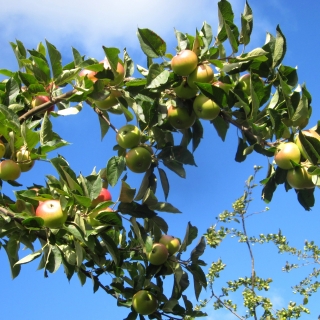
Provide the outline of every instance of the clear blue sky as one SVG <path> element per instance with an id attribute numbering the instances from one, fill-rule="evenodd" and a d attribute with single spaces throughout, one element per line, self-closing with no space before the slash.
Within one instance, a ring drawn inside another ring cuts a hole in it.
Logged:
<path id="1" fill-rule="evenodd" d="M 69 1 L 56 0 L 52 2 L 31 0 L 22 2 L 11 1 L 2 6 L 0 14 L 0 69 L 16 69 L 17 65 L 9 43 L 18 39 L 30 49 L 36 47 L 38 42 L 47 39 L 61 51 L 65 64 L 71 60 L 71 47 L 75 47 L 83 54 L 100 59 L 104 57 L 102 46 L 126 48 L 136 64 L 146 66 L 146 59 L 140 50 L 136 32 L 137 27 L 151 29 L 157 33 L 167 42 L 168 52 L 174 53 L 176 44 L 174 29 L 195 35 L 195 28 L 200 29 L 204 20 L 210 24 L 215 32 L 217 28 L 217 0 L 195 1 L 149 1 L 141 0 L 130 2 L 124 0 L 112 1 Z M 244 182 L 252 172 L 253 165 L 257 164 L 266 167 L 258 174 L 258 182 L 266 176 L 267 159 L 257 154 L 250 155 L 245 163 L 238 164 L 234 160 L 238 132 L 230 129 L 225 143 L 221 142 L 212 126 L 204 122 L 205 135 L 199 149 L 194 153 L 198 167 L 188 167 L 186 181 L 169 172 L 171 190 L 168 200 L 182 211 L 182 215 L 161 214 L 170 225 L 169 233 L 182 238 L 188 221 L 199 228 L 199 237 L 215 220 L 215 216 L 229 207 L 235 199 L 242 194 Z M 82 289 L 75 275 L 69 284 L 62 269 L 45 279 L 42 271 L 37 271 L 38 261 L 23 266 L 20 276 L 12 281 L 5 251 L 0 250 L 1 271 L 0 276 L 1 318 L 10 320 L 21 319 L 29 320 L 48 319 L 123 319 L 128 312 L 127 308 L 117 308 L 115 301 L 100 290 L 94 295 L 89 281 Z M 305 82 L 313 97 L 313 113 L 310 128 L 320 119 L 320 98 L 319 83 L 316 76 L 320 34 L 319 19 L 320 4 L 316 1 L 303 2 L 295 0 L 289 2 L 250 0 L 254 15 L 254 30 L 249 50 L 264 44 L 266 31 L 275 35 L 275 29 L 278 23 L 287 39 L 288 51 L 283 64 L 298 68 L 299 83 Z M 111 131 L 101 143 L 97 116 L 87 105 L 78 116 L 53 119 L 54 129 L 59 135 L 73 144 L 58 151 L 68 160 L 74 172 L 89 174 L 95 166 L 99 169 L 105 166 L 108 159 L 115 154 L 111 149 L 115 142 L 115 133 Z M 291 244 L 302 248 L 305 240 L 314 240 L 319 243 L 320 200 L 311 211 L 307 212 L 298 204 L 294 191 L 285 194 L 281 185 L 270 206 L 269 212 L 251 217 L 248 221 L 248 232 L 252 235 L 263 233 L 277 233 L 280 228 Z M 275 248 L 270 245 L 261 247 L 255 246 L 257 271 L 260 276 L 273 277 L 275 281 L 269 294 L 276 308 L 283 308 L 290 300 L 303 301 L 300 297 L 291 294 L 290 286 L 298 283 L 308 270 L 295 271 L 288 275 L 281 272 L 281 268 L 290 258 L 284 255 L 278 256 Z M 233 239 L 228 241 L 218 250 L 208 249 L 203 259 L 209 264 L 221 257 L 228 266 L 219 283 L 242 276 L 250 276 L 250 263 L 247 250 Z M 37 163 L 33 170 L 23 175 L 18 181 L 28 187 L 32 182 L 43 184 L 45 174 L 56 174 L 49 164 Z M 318 294 L 308 304 L 312 314 L 301 319 L 314 319 L 320 314 Z M 261 211 L 267 205 L 260 199 L 261 185 L 254 193 L 255 200 L 251 208 L 252 212 Z M 237 26 L 240 22 L 240 17 L 245 1 L 232 0 Z M 210 319 L 232 319 L 226 312 L 214 312 L 210 306 L 207 310 Z M 142 176 L 129 173 L 128 184 L 138 189 Z M 118 128 L 126 123 L 124 117 L 111 117 L 112 121 Z M 117 186 L 110 191 L 116 199 L 120 191 Z M 4 189 L 10 195 L 11 189 L 6 185 Z M 159 187 L 158 198 L 162 199 L 162 192 Z M 210 295 L 203 292 L 201 299 Z M 30 253 L 21 251 L 21 257 Z M 317 189 L 314 194 L 320 196 Z"/>

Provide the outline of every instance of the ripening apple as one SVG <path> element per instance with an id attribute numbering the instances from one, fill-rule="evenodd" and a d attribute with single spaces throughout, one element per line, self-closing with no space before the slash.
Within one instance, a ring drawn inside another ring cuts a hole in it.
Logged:
<path id="1" fill-rule="evenodd" d="M 4 180 L 5 181 L 9 181 L 7 180 L 13 181 L 19 178 L 21 173 L 21 170 L 18 164 L 12 160 L 8 159 L 1 162 L 0 163 L 0 179 Z"/>
<path id="2" fill-rule="evenodd" d="M 150 292 L 146 290 L 141 290 L 134 294 L 134 295 L 132 299 L 132 305 L 134 310 L 138 313 L 142 315 L 149 315 L 153 313 L 157 310 L 158 306 L 158 302 L 155 296 Z"/>
<path id="3" fill-rule="evenodd" d="M 95 219 L 99 213 L 104 212 L 113 212 L 115 211 L 108 207 L 107 208 L 94 210 L 89 213 L 88 217 L 88 221 L 91 226 L 99 226 L 102 224 L 99 221 Z"/>
<path id="4" fill-rule="evenodd" d="M 198 87 L 194 89 L 190 87 L 185 79 L 183 79 L 183 80 L 179 86 L 175 87 L 172 88 L 178 97 L 182 99 L 189 99 L 195 97 L 198 91 Z"/>
<path id="5" fill-rule="evenodd" d="M 172 255 L 179 251 L 180 245 L 180 241 L 179 239 L 169 235 L 162 235 L 160 239 L 159 238 L 159 243 L 165 245 L 168 251 L 169 255 Z"/>
<path id="6" fill-rule="evenodd" d="M 60 228 L 66 222 L 67 218 L 67 212 L 64 212 L 61 207 L 60 202 L 59 200 L 47 200 L 40 203 L 36 210 L 36 216 L 42 218 L 44 221 L 44 226 L 49 228 L 56 229 Z"/>
<path id="7" fill-rule="evenodd" d="M 196 67 L 196 69 L 188 76 L 187 81 L 188 83 L 191 88 L 197 89 L 197 86 L 193 83 L 195 82 L 206 83 L 210 83 L 212 82 L 214 78 L 214 74 L 212 69 L 209 65 L 205 64 L 201 64 Z"/>
<path id="8" fill-rule="evenodd" d="M 193 72 L 196 68 L 198 63 L 198 59 L 196 54 L 193 51 L 185 49 L 187 50 L 183 50 L 173 57 L 171 61 L 171 67 L 174 73 L 181 76 L 187 76 Z"/>
<path id="9" fill-rule="evenodd" d="M 36 96 L 31 102 L 32 109 L 39 106 L 50 101 L 49 97 L 47 96 Z M 49 115 L 49 113 L 54 110 L 54 105 L 52 105 L 46 110 L 41 112 L 41 114 L 43 113 L 44 115 L 45 111 L 47 111 Z"/>
<path id="10" fill-rule="evenodd" d="M 109 85 L 114 86 L 116 86 L 120 84 L 123 80 L 125 75 L 125 71 L 124 67 L 122 63 L 118 62 L 116 71 L 117 73 L 117 75 L 115 75 L 113 80 L 110 80 Z M 106 58 L 99 63 L 103 63 L 105 69 L 109 69 L 111 68 L 108 60 Z"/>
<path id="11" fill-rule="evenodd" d="M 16 153 L 16 157 L 17 163 L 19 166 L 21 170 L 21 172 L 26 172 L 30 170 L 31 170 L 35 163 L 35 161 L 30 158 L 30 152 L 24 147 L 23 147 Z"/>
<path id="12" fill-rule="evenodd" d="M 4 156 L 6 148 L 5 147 L 4 143 L 0 140 L 0 159 Z"/>
<path id="13" fill-rule="evenodd" d="M 171 106 L 168 109 L 168 122 L 175 128 L 180 130 L 190 128 L 194 123 L 196 119 L 196 116 L 193 110 L 191 112 L 186 108 L 182 108 Z"/>
<path id="14" fill-rule="evenodd" d="M 220 112 L 220 108 L 215 102 L 204 95 L 200 93 L 195 99 L 193 103 L 193 108 L 195 113 L 198 117 L 198 118 L 206 120 L 212 120 L 216 118 L 219 114 Z"/>
<path id="15" fill-rule="evenodd" d="M 87 76 L 87 78 L 93 82 L 96 82 L 98 80 L 95 76 L 97 72 L 95 71 L 84 69 L 81 72 L 80 70 L 79 76 L 83 77 Z"/>
<path id="16" fill-rule="evenodd" d="M 298 147 L 304 159 L 307 159 L 307 155 L 306 151 L 301 142 L 299 136 L 299 134 L 296 134 L 294 138 L 294 141 L 295 143 Z M 304 130 L 302 132 L 304 136 L 312 137 L 316 139 L 320 142 L 320 136 L 316 131 L 312 130 Z"/>
<path id="17" fill-rule="evenodd" d="M 116 135 L 116 140 L 119 145 L 123 148 L 126 149 L 130 149 L 135 147 L 138 146 L 141 140 L 141 132 L 139 128 L 133 125 L 129 124 L 127 124 L 119 129 Z"/>
<path id="18" fill-rule="evenodd" d="M 106 99 L 98 101 L 99 100 L 95 100 L 95 104 L 99 109 L 103 110 L 107 110 L 113 107 L 120 103 L 119 102 L 117 98 L 121 96 L 121 94 L 119 91 L 115 90 L 111 90 L 110 93 L 110 94 Z"/>
<path id="19" fill-rule="evenodd" d="M 291 142 L 286 142 L 288 143 L 281 143 L 278 147 L 277 145 L 277 149 L 275 153 L 274 159 L 276 163 L 280 168 L 288 170 L 288 169 L 292 169 L 293 167 L 290 161 L 297 163 L 301 162 L 300 161 L 301 155 L 300 151 L 298 147 L 295 143 Z"/>
<path id="20" fill-rule="evenodd" d="M 110 193 L 108 189 L 104 188 L 102 188 L 97 198 L 93 199 L 91 203 L 91 207 L 95 207 L 100 203 L 106 201 L 111 201 L 112 199 L 111 193 Z"/>
<path id="21" fill-rule="evenodd" d="M 154 265 L 161 265 L 167 261 L 169 254 L 168 250 L 164 244 L 158 243 L 154 243 L 152 247 L 152 250 L 147 254 L 147 258 L 150 263 Z"/>
<path id="22" fill-rule="evenodd" d="M 143 173 L 147 171 L 151 165 L 152 161 L 152 156 L 148 149 L 141 146 L 132 149 L 127 152 L 125 157 L 126 161 L 126 166 L 132 171 L 136 173 Z"/>
<path id="23" fill-rule="evenodd" d="M 295 168 L 287 171 L 287 181 L 290 186 L 295 189 L 310 189 L 315 187 L 315 185 L 312 180 L 312 177 L 308 172 L 306 167 L 297 167 Z"/>

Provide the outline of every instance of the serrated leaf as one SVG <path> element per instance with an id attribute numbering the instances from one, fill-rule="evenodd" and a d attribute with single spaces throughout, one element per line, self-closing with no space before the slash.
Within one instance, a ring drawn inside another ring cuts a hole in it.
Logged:
<path id="1" fill-rule="evenodd" d="M 148 57 L 153 58 L 157 58 L 165 55 L 166 51 L 166 44 L 164 40 L 155 33 L 149 29 L 140 29 L 138 28 L 137 34 L 140 44 L 142 50 Z"/>

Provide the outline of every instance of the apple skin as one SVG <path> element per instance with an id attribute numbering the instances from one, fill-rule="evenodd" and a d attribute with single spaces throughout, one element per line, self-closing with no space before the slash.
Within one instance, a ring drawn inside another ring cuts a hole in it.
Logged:
<path id="1" fill-rule="evenodd" d="M 45 103 L 50 101 L 49 97 L 47 96 L 37 96 L 32 100 L 31 104 L 32 108 L 38 107 L 39 106 Z M 47 109 L 48 114 L 52 111 L 54 110 L 54 105 L 53 105 Z M 43 114 L 46 112 L 44 111 L 39 114 Z"/>
<path id="2" fill-rule="evenodd" d="M 193 51 L 185 49 L 187 50 L 183 50 L 173 57 L 171 61 L 171 67 L 174 73 L 181 76 L 187 76 L 193 72 L 196 68 L 198 63 L 198 59 L 196 54 Z"/>
<path id="3" fill-rule="evenodd" d="M 196 116 L 193 110 L 192 110 L 191 114 L 186 108 L 180 108 L 172 106 L 171 105 L 168 109 L 168 122 L 175 128 L 180 130 L 190 128 L 194 123 L 196 119 Z"/>
<path id="4" fill-rule="evenodd" d="M 104 188 L 102 188 L 100 192 L 100 193 L 97 198 L 93 199 L 91 203 L 91 207 L 95 207 L 100 203 L 106 201 L 111 201 L 112 199 L 111 193 L 110 193 L 108 189 Z"/>
<path id="5" fill-rule="evenodd" d="M 195 99 L 193 103 L 193 108 L 195 113 L 198 117 L 198 118 L 206 120 L 212 120 L 216 118 L 219 114 L 220 112 L 220 108 L 215 102 L 204 95 L 200 93 Z"/>
<path id="6" fill-rule="evenodd" d="M 121 94 L 120 92 L 115 90 L 111 90 L 110 93 L 110 95 L 104 100 L 100 100 L 102 101 L 95 100 L 95 104 L 99 109 L 103 110 L 107 110 L 119 104 L 119 101 L 116 99 L 121 96 Z"/>
<path id="7" fill-rule="evenodd" d="M 50 228 L 57 229 L 61 227 L 66 222 L 67 218 L 67 212 L 63 212 L 59 200 L 47 200 L 40 203 L 36 210 L 36 215 L 37 217 L 41 217 L 44 221 L 44 226 Z"/>
<path id="8" fill-rule="evenodd" d="M 132 299 L 132 305 L 134 310 L 138 313 L 142 315 L 149 315 L 153 313 L 157 310 L 158 306 L 158 302 L 155 296 L 148 291 L 146 290 L 141 290 L 134 294 L 134 295 Z"/>
<path id="9" fill-rule="evenodd" d="M 91 211 L 89 215 L 88 216 L 88 220 L 87 220 L 91 226 L 99 226 L 102 224 L 97 220 L 95 219 L 97 215 L 101 212 L 105 212 L 105 211 L 109 212 L 113 212 L 115 211 L 108 207 L 107 208 L 95 210 Z"/>
<path id="10" fill-rule="evenodd" d="M 184 99 L 189 99 L 195 97 L 198 91 L 198 88 L 194 89 L 190 87 L 185 79 L 184 79 L 179 86 L 171 88 L 173 89 L 173 90 L 179 98 Z"/>
<path id="11" fill-rule="evenodd" d="M 293 188 L 298 190 L 301 189 L 311 189 L 315 187 L 315 185 L 312 180 L 312 176 L 307 172 L 307 168 L 305 167 L 298 167 L 287 171 L 287 181 L 289 185 Z"/>
<path id="12" fill-rule="evenodd" d="M 164 244 L 158 243 L 154 243 L 151 251 L 147 254 L 147 258 L 150 263 L 154 265 L 161 265 L 167 261 L 169 254 L 168 250 Z"/>
<path id="13" fill-rule="evenodd" d="M 19 178 L 21 174 L 21 170 L 18 164 L 12 160 L 8 159 L 1 162 L 0 163 L 0 179 L 4 180 L 5 181 L 12 180 L 12 181 L 17 179 Z"/>
<path id="14" fill-rule="evenodd" d="M 80 76 L 82 77 L 87 76 L 87 78 L 94 82 L 96 82 L 98 80 L 95 76 L 97 72 L 91 70 L 83 69 L 84 70 L 80 71 L 79 76 Z"/>
<path id="15" fill-rule="evenodd" d="M 250 74 L 245 74 L 240 77 L 239 81 L 242 85 L 242 89 L 244 93 L 245 92 L 249 97 L 251 95 L 250 84 L 251 80 L 250 78 Z M 264 86 L 264 84 L 263 79 L 259 78 L 261 81 Z"/>
<path id="16" fill-rule="evenodd" d="M 3 158 L 3 157 L 5 153 L 6 148 L 5 147 L 4 143 L 0 140 L 0 159 Z"/>
<path id="17" fill-rule="evenodd" d="M 297 163 L 299 163 L 301 158 L 301 154 L 299 149 L 297 145 L 295 143 L 291 142 L 286 142 L 288 143 L 284 143 L 280 144 L 277 148 L 277 150 L 275 153 L 274 159 L 277 165 L 281 168 L 287 170 L 292 169 L 293 167 L 290 161 L 291 160 Z"/>
<path id="18" fill-rule="evenodd" d="M 179 239 L 169 235 L 162 235 L 160 239 L 159 238 L 159 243 L 165 245 L 168 251 L 169 255 L 173 255 L 177 252 L 178 252 L 180 247 L 180 243 Z"/>
<path id="19" fill-rule="evenodd" d="M 141 140 L 141 132 L 139 128 L 133 125 L 129 124 L 127 124 L 119 129 L 116 135 L 116 140 L 119 145 L 123 148 L 126 149 L 130 149 L 135 147 L 138 146 Z"/>
<path id="20" fill-rule="evenodd" d="M 147 171 L 151 165 L 152 159 L 151 153 L 147 150 L 147 148 L 140 146 L 142 147 L 137 147 L 132 149 L 128 151 L 125 157 L 126 161 L 126 165 L 132 172 L 139 173 L 143 173 Z"/>
<path id="21" fill-rule="evenodd" d="M 22 147 L 16 154 L 16 156 L 17 164 L 19 165 L 21 172 L 25 172 L 30 171 L 33 167 L 35 163 L 35 161 L 30 159 L 30 153 L 26 148 Z"/>
<path id="22" fill-rule="evenodd" d="M 118 62 L 116 71 L 119 74 L 115 75 L 113 80 L 110 80 L 109 85 L 114 86 L 116 86 L 120 84 L 123 80 L 125 75 L 125 71 L 124 67 L 122 63 Z M 111 68 L 108 60 L 106 58 L 103 60 L 99 62 L 104 64 L 104 68 L 107 69 Z"/>
<path id="23" fill-rule="evenodd" d="M 307 159 L 307 155 L 305 150 L 299 138 L 299 136 L 297 133 L 294 138 L 294 141 L 295 143 L 298 147 L 304 159 Z M 319 142 L 320 140 L 320 136 L 316 131 L 312 130 L 305 130 L 301 132 L 306 136 L 316 138 Z"/>
<path id="24" fill-rule="evenodd" d="M 212 82 L 214 78 L 214 74 L 212 69 L 209 65 L 205 64 L 199 64 L 194 71 L 188 76 L 187 81 L 190 87 L 194 89 L 197 89 L 197 86 L 193 83 L 195 82 L 206 83 L 210 83 Z"/>

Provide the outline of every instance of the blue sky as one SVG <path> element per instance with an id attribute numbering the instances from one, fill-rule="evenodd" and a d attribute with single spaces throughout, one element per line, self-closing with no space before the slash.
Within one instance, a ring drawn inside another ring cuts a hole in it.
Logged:
<path id="1" fill-rule="evenodd" d="M 21 2 L 14 0 L 2 6 L 0 14 L 0 69 L 16 69 L 17 67 L 9 42 L 18 39 L 30 49 L 47 39 L 61 51 L 65 64 L 71 60 L 71 47 L 77 48 L 81 53 L 101 60 L 104 56 L 102 46 L 126 48 L 136 64 L 146 66 L 146 60 L 140 49 L 136 33 L 137 27 L 151 29 L 160 35 L 167 43 L 168 52 L 174 53 L 176 44 L 174 29 L 194 35 L 196 28 L 200 29 L 204 20 L 210 24 L 215 32 L 217 28 L 217 1 L 152 1 L 139 0 L 131 3 L 125 0 L 112 1 L 64 1 L 60 0 L 39 2 L 34 0 Z M 203 122 L 205 132 L 203 141 L 195 153 L 196 167 L 187 167 L 187 179 L 183 180 L 169 171 L 170 193 L 168 200 L 182 211 L 182 215 L 161 214 L 169 224 L 169 233 L 182 238 L 188 221 L 199 228 L 199 236 L 210 226 L 215 223 L 215 216 L 226 209 L 230 209 L 231 203 L 242 194 L 244 182 L 252 172 L 253 164 L 266 167 L 258 173 L 257 182 L 266 176 L 267 158 L 257 154 L 250 155 L 244 164 L 234 162 L 238 133 L 233 129 L 228 132 L 226 142 L 222 142 L 210 124 Z M 12 281 L 5 251 L 0 250 L 1 271 L 0 276 L 1 318 L 35 320 L 44 318 L 51 320 L 56 318 L 67 319 L 73 317 L 79 319 L 123 319 L 129 310 L 116 307 L 116 302 L 100 290 L 94 296 L 89 281 L 82 289 L 75 275 L 69 284 L 62 269 L 45 279 L 42 272 L 37 270 L 38 261 L 23 266 L 20 276 Z M 298 68 L 299 83 L 305 83 L 313 98 L 313 114 L 309 127 L 315 125 L 320 116 L 320 95 L 318 79 L 315 75 L 318 66 L 317 55 L 320 50 L 318 19 L 320 5 L 317 1 L 305 3 L 295 0 L 286 3 L 274 0 L 267 1 L 251 0 L 250 4 L 254 13 L 254 29 L 249 50 L 264 45 L 266 31 L 274 34 L 278 23 L 287 39 L 288 51 L 283 64 Z M 112 148 L 115 143 L 115 133 L 110 131 L 101 143 L 97 116 L 86 106 L 78 116 L 53 119 L 54 129 L 59 135 L 73 144 L 58 151 L 69 161 L 73 171 L 88 175 L 94 167 L 102 168 L 113 154 Z M 290 244 L 302 248 L 305 240 L 314 240 L 319 243 L 320 202 L 316 203 L 312 211 L 307 212 L 298 204 L 294 191 L 285 193 L 281 185 L 266 213 L 251 216 L 248 220 L 248 232 L 253 235 L 264 233 L 277 233 L 280 228 L 287 237 Z M 254 249 L 258 275 L 276 279 L 269 294 L 276 308 L 282 308 L 291 300 L 302 301 L 302 298 L 291 294 L 290 286 L 298 283 L 306 273 L 308 269 L 297 270 L 288 275 L 281 272 L 281 268 L 290 258 L 284 255 L 279 256 L 276 249 L 270 245 L 261 246 L 256 245 Z M 208 249 L 203 258 L 209 264 L 221 257 L 228 266 L 215 288 L 227 280 L 250 275 L 250 263 L 248 251 L 234 239 L 229 239 L 218 250 Z M 45 174 L 56 174 L 48 163 L 37 163 L 33 170 L 23 175 L 19 181 L 26 186 L 36 183 L 43 184 Z M 261 186 L 257 186 L 254 195 L 255 200 L 249 211 L 255 212 L 263 210 L 266 205 L 260 198 Z M 312 314 L 301 319 L 314 319 L 320 314 L 318 294 L 308 304 Z M 208 319 L 232 319 L 225 311 L 213 312 L 213 307 L 207 307 Z M 232 0 L 237 26 L 244 6 L 244 1 Z M 128 182 L 132 187 L 138 188 L 143 175 L 129 173 Z M 125 124 L 125 118 L 112 116 L 111 120 L 118 127 Z M 120 191 L 117 186 L 110 190 L 116 199 Z M 11 193 L 11 188 L 5 185 L 4 192 Z M 159 187 L 158 198 L 163 198 L 162 192 Z M 209 292 L 202 295 L 203 299 L 209 296 Z"/>

